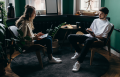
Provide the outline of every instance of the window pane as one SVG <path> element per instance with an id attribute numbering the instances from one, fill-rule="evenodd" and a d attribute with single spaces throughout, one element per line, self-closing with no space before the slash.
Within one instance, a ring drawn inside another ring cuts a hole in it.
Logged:
<path id="1" fill-rule="evenodd" d="M 99 10 L 100 2 L 100 0 L 81 0 L 80 4 L 81 2 L 81 10 Z"/>
<path id="2" fill-rule="evenodd" d="M 4 0 L 0 0 L 1 1 L 5 2 L 5 10 L 6 8 L 6 1 Z"/>
<path id="3" fill-rule="evenodd" d="M 29 0 L 29 5 L 33 6 L 37 9 L 35 10 L 45 10 L 45 0 Z"/>

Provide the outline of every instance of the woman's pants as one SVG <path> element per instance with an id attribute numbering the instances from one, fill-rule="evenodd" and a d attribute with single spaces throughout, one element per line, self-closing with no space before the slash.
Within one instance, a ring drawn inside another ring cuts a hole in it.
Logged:
<path id="1" fill-rule="evenodd" d="M 36 40 L 35 39 L 34 44 L 46 45 L 47 49 L 47 53 L 49 54 L 52 54 L 53 50 L 52 49 L 52 37 L 51 36 L 47 36 L 47 37 L 40 40 Z"/>

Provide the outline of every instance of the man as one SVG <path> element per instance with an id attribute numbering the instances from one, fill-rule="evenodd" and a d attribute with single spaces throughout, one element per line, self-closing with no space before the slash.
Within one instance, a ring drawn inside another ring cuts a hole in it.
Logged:
<path id="1" fill-rule="evenodd" d="M 80 35 L 72 34 L 69 35 L 68 38 L 69 41 L 75 49 L 76 50 L 75 55 L 70 59 L 76 59 L 77 57 L 77 61 L 74 65 L 72 71 L 78 71 L 80 69 L 80 65 L 83 61 L 89 49 L 89 48 L 94 41 L 99 41 L 97 40 L 105 41 L 105 38 L 106 40 L 108 34 L 111 29 L 112 25 L 110 25 L 110 23 L 106 18 L 107 14 L 108 16 L 109 10 L 105 7 L 101 7 L 103 8 L 99 9 L 99 18 L 95 19 L 91 25 L 89 29 L 88 27 L 86 30 L 89 34 Z M 81 49 L 78 47 L 77 42 L 81 43 L 80 44 L 84 43 L 84 47 Z M 81 51 L 81 54 L 77 53 L 80 51 Z"/>

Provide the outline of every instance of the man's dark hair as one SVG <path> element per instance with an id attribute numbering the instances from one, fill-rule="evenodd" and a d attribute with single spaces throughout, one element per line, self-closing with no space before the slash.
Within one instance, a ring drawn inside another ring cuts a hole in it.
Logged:
<path id="1" fill-rule="evenodd" d="M 108 8 L 104 7 L 100 8 L 99 11 L 101 11 L 106 14 L 110 13 L 109 12 Z"/>

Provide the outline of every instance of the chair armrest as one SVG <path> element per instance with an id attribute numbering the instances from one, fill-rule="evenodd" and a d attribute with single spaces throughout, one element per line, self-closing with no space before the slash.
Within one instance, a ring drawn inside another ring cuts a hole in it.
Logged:
<path id="1" fill-rule="evenodd" d="M 40 50 L 44 48 L 45 47 L 39 44 L 34 44 L 29 47 L 27 48 L 26 46 L 25 53 L 28 53 L 32 51 L 36 51 Z"/>
<path id="2" fill-rule="evenodd" d="M 44 46 L 40 44 L 35 44 L 33 45 L 38 45 L 44 48 L 46 46 Z"/>

